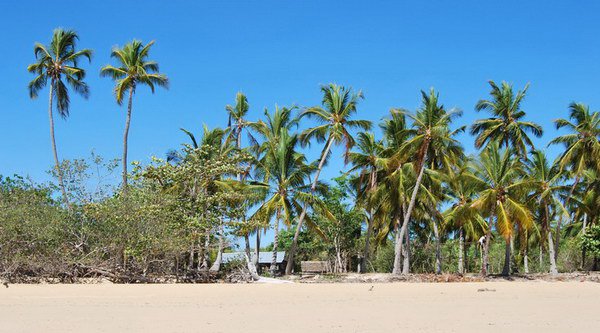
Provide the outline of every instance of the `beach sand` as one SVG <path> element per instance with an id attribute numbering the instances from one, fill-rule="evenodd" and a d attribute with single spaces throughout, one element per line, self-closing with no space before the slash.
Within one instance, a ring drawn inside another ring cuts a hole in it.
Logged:
<path id="1" fill-rule="evenodd" d="M 430 283 L 330 284 L 205 284 L 123 285 L 103 284 L 59 285 L 11 285 L 8 289 L 0 285 L 0 332 L 282 332 L 497 332 L 590 332 L 600 330 L 600 284 L 588 282 L 485 282 L 481 283 Z"/>

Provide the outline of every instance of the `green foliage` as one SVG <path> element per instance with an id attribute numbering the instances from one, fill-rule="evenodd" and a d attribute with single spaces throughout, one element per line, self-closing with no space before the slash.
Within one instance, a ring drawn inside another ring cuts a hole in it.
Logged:
<path id="1" fill-rule="evenodd" d="M 600 225 L 596 225 L 589 228 L 587 228 L 585 233 L 581 237 L 581 248 L 589 253 L 591 256 L 600 257 Z"/>

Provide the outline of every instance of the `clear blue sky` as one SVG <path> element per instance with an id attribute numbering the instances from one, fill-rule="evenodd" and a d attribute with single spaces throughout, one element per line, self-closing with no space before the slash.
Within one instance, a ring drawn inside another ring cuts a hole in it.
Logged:
<path id="1" fill-rule="evenodd" d="M 52 1 L 23 1 L 4 3 L 0 11 L 0 28 L 3 32 L 0 62 L 3 78 L 0 82 L 0 174 L 9 175 L 16 173 L 42 181 L 48 179 L 46 172 L 53 164 L 49 140 L 46 92 L 33 102 L 28 96 L 27 83 L 33 77 L 26 72 L 26 65 L 34 61 L 32 48 L 35 41 L 47 43 L 55 27 L 73 28 L 81 35 L 80 46 L 95 49 L 92 65 L 85 64 L 92 93 L 88 101 L 73 96 L 70 119 L 57 121 L 57 141 L 61 158 L 85 157 L 92 149 L 106 157 L 120 157 L 125 110 L 115 104 L 111 80 L 98 77 L 99 68 L 109 62 L 110 48 L 134 39 L 156 40 L 151 56 L 171 79 L 171 89 L 151 95 L 144 87 L 136 94 L 130 137 L 130 159 L 147 162 L 150 155 L 164 156 L 165 151 L 187 141 L 179 127 L 199 132 L 203 123 L 213 126 L 226 126 L 224 106 L 232 102 L 237 90 L 246 93 L 251 105 L 250 119 L 261 117 L 264 108 L 295 103 L 304 107 L 320 103 L 319 85 L 334 82 L 362 89 L 366 98 L 359 107 L 359 116 L 377 122 L 393 107 L 416 108 L 419 103 L 419 90 L 434 87 L 441 92 L 441 100 L 446 106 L 461 108 L 465 113 L 459 124 L 468 124 L 486 114 L 478 114 L 472 109 L 478 99 L 487 97 L 489 89 L 486 80 L 507 80 L 519 87 L 531 81 L 530 93 L 523 105 L 530 119 L 543 125 L 547 135 L 536 143 L 544 146 L 556 132 L 552 127 L 552 119 L 566 116 L 568 102 L 575 101 L 589 103 L 594 110 L 599 109 L 600 47 L 598 18 L 600 3 L 596 1 L 405 1 L 260 1 Z M 325 172 L 325 177 L 336 175 L 343 166 L 340 158 L 335 158 Z M 464 136 L 465 146 L 472 152 L 472 138 Z M 309 155 L 316 156 L 316 148 Z"/>

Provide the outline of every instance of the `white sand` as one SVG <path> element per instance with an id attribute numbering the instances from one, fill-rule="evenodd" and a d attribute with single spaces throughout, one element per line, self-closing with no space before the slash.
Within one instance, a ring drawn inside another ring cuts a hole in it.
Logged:
<path id="1" fill-rule="evenodd" d="M 485 283 L 459 283 L 421 284 L 401 283 L 377 284 L 271 284 L 236 285 L 217 284 L 207 285 L 12 285 L 7 289 L 0 285 L 0 332 L 282 332 L 441 332 L 591 332 L 600 330 L 600 284 L 585 282 L 489 282 Z M 494 291 L 479 292 L 483 287 Z"/>

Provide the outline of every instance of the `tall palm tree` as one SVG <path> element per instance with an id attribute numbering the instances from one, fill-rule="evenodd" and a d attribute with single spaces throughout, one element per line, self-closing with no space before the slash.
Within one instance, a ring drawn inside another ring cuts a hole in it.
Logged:
<path id="1" fill-rule="evenodd" d="M 413 168 L 416 172 L 417 176 L 408 206 L 406 210 L 398 239 L 400 242 L 395 243 L 395 255 L 399 256 L 401 252 L 402 242 L 407 231 L 418 193 L 423 179 L 423 175 L 427 165 L 437 168 L 449 160 L 453 160 L 463 153 L 459 143 L 455 138 L 458 133 L 464 130 L 462 127 L 453 131 L 449 128 L 453 119 L 461 115 L 460 110 L 453 110 L 447 111 L 439 102 L 439 94 L 432 88 L 429 93 L 422 91 L 422 105 L 415 114 L 404 112 L 413 122 L 412 127 L 407 131 L 410 137 L 396 154 L 412 157 Z M 400 266 L 394 265 L 393 274 L 400 274 Z M 395 258 L 395 263 L 400 263 L 399 259 Z"/>
<path id="2" fill-rule="evenodd" d="M 383 146 L 381 142 L 376 140 L 373 133 L 359 132 L 357 138 L 357 151 L 351 151 L 348 156 L 349 160 L 353 165 L 349 172 L 360 170 L 359 187 L 365 189 L 361 194 L 361 198 L 368 212 L 367 217 L 367 228 L 365 238 L 365 245 L 360 267 L 361 272 L 365 273 L 370 249 L 370 241 L 376 205 L 375 196 L 376 187 L 378 182 L 377 175 L 384 165 L 386 161 L 382 158 Z"/>
<path id="3" fill-rule="evenodd" d="M 345 160 L 347 162 L 349 150 L 354 146 L 355 141 L 350 132 L 355 129 L 361 129 L 366 131 L 371 128 L 371 123 L 366 120 L 355 120 L 350 118 L 357 112 L 357 107 L 359 100 L 363 98 L 362 92 L 354 93 L 351 88 L 348 88 L 334 84 L 320 87 L 323 94 L 322 106 L 316 106 L 307 108 L 301 112 L 299 118 L 307 117 L 315 119 L 322 124 L 305 130 L 301 135 L 301 139 L 305 144 L 315 139 L 320 143 L 325 143 L 313 180 L 311 187 L 311 192 L 315 191 L 319 178 L 320 173 L 329 155 L 333 144 L 344 144 L 345 148 L 344 152 Z M 295 233 L 289 251 L 286 269 L 286 274 L 291 274 L 294 266 L 294 257 L 299 235 L 307 212 L 308 206 L 304 206 L 298 220 Z"/>
<path id="4" fill-rule="evenodd" d="M 443 213 L 444 217 L 444 229 L 458 231 L 459 246 L 458 267 L 458 273 L 461 274 L 465 273 L 464 255 L 465 251 L 464 245 L 466 239 L 477 240 L 486 233 L 487 228 L 487 224 L 476 209 L 472 205 L 473 201 L 480 190 L 480 182 L 478 182 L 473 174 L 471 158 L 465 161 L 461 161 L 456 165 L 440 173 L 443 182 L 450 207 Z"/>
<path id="5" fill-rule="evenodd" d="M 270 221 L 274 216 L 274 236 L 272 261 L 270 269 L 272 274 L 276 273 L 276 262 L 278 247 L 279 225 L 281 220 L 286 225 L 291 226 L 293 218 L 299 214 L 302 209 L 302 205 L 307 203 L 307 179 L 314 170 L 314 166 L 306 163 L 306 159 L 304 155 L 297 152 L 298 136 L 289 133 L 287 129 L 283 129 L 280 136 L 272 150 L 266 153 L 271 157 L 262 159 L 259 163 L 262 174 L 266 176 L 262 184 L 267 195 L 265 200 L 258 208 L 252 218 Z"/>
<path id="6" fill-rule="evenodd" d="M 81 58 L 87 58 L 91 63 L 92 49 L 77 50 L 76 45 L 79 38 L 75 31 L 58 28 L 53 31 L 53 35 L 50 44 L 46 46 L 40 43 L 35 43 L 34 51 L 36 62 L 27 67 L 28 71 L 36 75 L 34 79 L 28 85 L 30 98 L 34 99 L 38 97 L 38 93 L 49 83 L 49 96 L 48 111 L 51 141 L 57 176 L 65 205 L 69 208 L 70 206 L 63 179 L 63 173 L 60 166 L 57 149 L 54 130 L 53 104 L 56 103 L 56 110 L 62 118 L 67 118 L 69 114 L 70 99 L 67 85 L 77 93 L 85 98 L 89 97 L 89 89 L 84 80 L 86 72 L 77 65 Z"/>
<path id="7" fill-rule="evenodd" d="M 550 165 L 544 152 L 537 150 L 531 152 L 531 159 L 526 161 L 527 173 L 527 178 L 531 185 L 530 200 L 534 201 L 534 206 L 539 208 L 542 219 L 542 234 L 548 242 L 548 249 L 550 264 L 550 272 L 554 275 L 558 273 L 556 263 L 554 244 L 550 228 L 551 210 L 557 212 L 561 215 L 565 213 L 565 209 L 560 200 L 560 194 L 566 192 L 563 184 L 564 176 L 557 164 Z"/>
<path id="8" fill-rule="evenodd" d="M 483 189 L 479 194 L 478 198 L 471 205 L 482 213 L 490 216 L 485 241 L 482 274 L 486 276 L 489 272 L 488 267 L 488 257 L 491 238 L 491 231 L 494 220 L 496 230 L 505 238 L 505 260 L 502 275 L 510 275 L 510 262 L 511 250 L 510 241 L 516 225 L 521 230 L 526 230 L 532 227 L 533 223 L 532 214 L 524 203 L 524 196 L 530 184 L 522 178 L 523 170 L 521 161 L 512 157 L 513 152 L 506 148 L 502 153 L 496 143 L 492 143 L 481 153 L 479 161 L 476 165 L 475 174 Z"/>
<path id="9" fill-rule="evenodd" d="M 116 59 L 119 64 L 118 67 L 107 65 L 101 68 L 100 76 L 109 77 L 116 82 L 114 90 L 115 95 L 118 105 L 122 105 L 124 95 L 128 93 L 128 101 L 125 128 L 123 138 L 123 156 L 122 163 L 123 167 L 122 176 L 122 186 L 125 194 L 127 191 L 127 169 L 128 135 L 130 126 L 133 97 L 137 89 L 138 85 L 147 85 L 154 94 L 155 86 L 167 88 L 169 82 L 166 75 L 159 73 L 159 67 L 157 62 L 148 60 L 150 49 L 154 42 L 152 41 L 145 45 L 139 40 L 134 40 L 121 48 L 117 47 L 113 48 L 111 53 L 111 57 Z"/>
<path id="10" fill-rule="evenodd" d="M 583 172 L 589 168 L 600 172 L 600 112 L 590 112 L 589 106 L 581 103 L 571 103 L 569 106 L 569 119 L 559 119 L 555 120 L 556 129 L 566 128 L 570 133 L 556 137 L 548 145 L 562 144 L 565 150 L 558 158 L 558 164 L 561 170 L 569 169 L 574 178 L 574 182 L 564 204 L 565 207 L 569 206 L 569 201 L 581 179 Z M 556 225 L 555 256 L 558 256 L 561 227 L 564 214 L 561 214 Z"/>
<path id="11" fill-rule="evenodd" d="M 500 87 L 493 81 L 489 81 L 491 88 L 491 100 L 480 100 L 476 105 L 475 110 L 480 111 L 485 110 L 491 113 L 491 117 L 486 119 L 482 119 L 475 121 L 471 128 L 471 134 L 476 135 L 475 146 L 479 148 L 486 146 L 493 142 L 498 142 L 501 147 L 513 147 L 519 156 L 526 157 L 527 151 L 526 145 L 533 148 L 533 144 L 528 134 L 530 133 L 539 138 L 543 133 L 542 127 L 533 122 L 523 120 L 526 114 L 521 108 L 521 104 L 527 92 L 528 86 L 527 84 L 524 89 L 519 91 L 515 94 L 511 85 L 506 82 L 502 82 Z"/>

